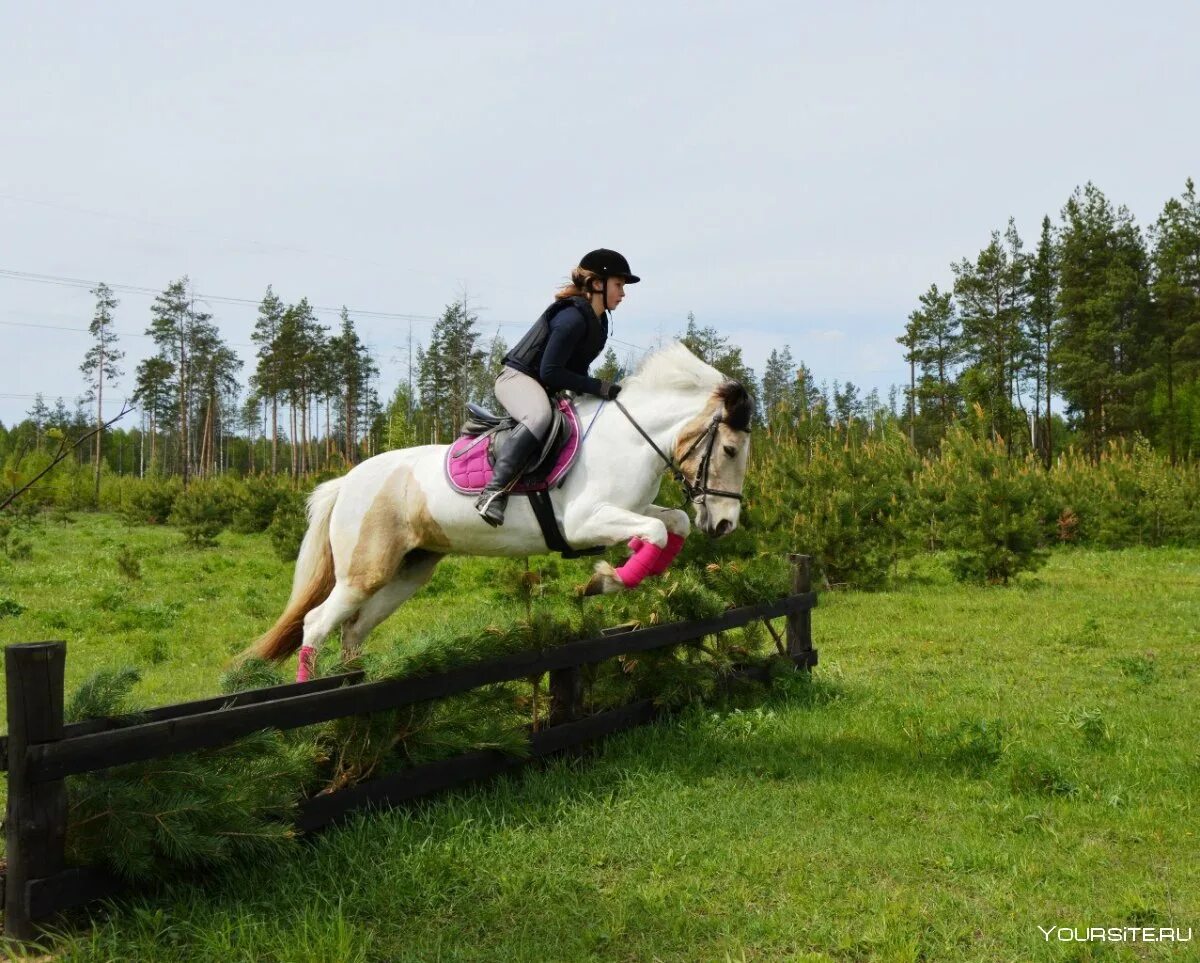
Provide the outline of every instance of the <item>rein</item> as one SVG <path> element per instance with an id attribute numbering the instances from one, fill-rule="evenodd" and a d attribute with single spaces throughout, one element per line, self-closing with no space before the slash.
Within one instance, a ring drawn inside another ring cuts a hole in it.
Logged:
<path id="1" fill-rule="evenodd" d="M 720 411 L 716 412 L 704 434 L 700 434 L 680 459 L 679 465 L 663 451 L 636 421 L 623 404 L 617 399 L 612 399 L 613 403 L 622 413 L 662 460 L 686 494 L 689 501 L 693 501 L 701 496 L 715 496 L 743 500 L 743 494 L 708 487 L 708 478 L 712 452 L 716 440 L 718 427 L 724 420 Z M 703 442 L 706 442 L 706 448 L 694 481 L 689 482 L 683 472 L 682 465 Z"/>

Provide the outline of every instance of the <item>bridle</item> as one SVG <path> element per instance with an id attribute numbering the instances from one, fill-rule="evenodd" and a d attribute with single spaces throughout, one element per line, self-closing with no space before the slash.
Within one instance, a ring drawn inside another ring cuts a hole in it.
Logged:
<path id="1" fill-rule="evenodd" d="M 712 496 L 736 499 L 742 502 L 743 494 L 708 487 L 708 479 L 712 455 L 720 424 L 725 421 L 721 410 L 715 413 L 706 430 L 696 438 L 677 463 L 661 450 L 618 399 L 612 401 L 662 460 L 683 489 L 689 501 L 694 501 L 701 496 Z M 681 466 L 703 443 L 704 451 L 694 480 L 689 482 L 684 474 Z"/>

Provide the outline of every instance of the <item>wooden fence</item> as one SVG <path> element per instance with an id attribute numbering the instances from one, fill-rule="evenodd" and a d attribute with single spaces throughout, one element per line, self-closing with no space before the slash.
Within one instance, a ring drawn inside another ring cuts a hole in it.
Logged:
<path id="1" fill-rule="evenodd" d="M 223 745 L 264 728 L 288 729 L 430 701 L 488 685 L 549 673 L 551 704 L 548 728 L 530 732 L 528 759 L 486 749 L 415 767 L 302 802 L 296 828 L 309 832 L 335 822 L 363 806 L 395 804 L 486 777 L 649 721 L 657 713 L 651 699 L 583 717 L 581 667 L 620 656 L 674 645 L 761 620 L 766 621 L 782 653 L 800 667 L 815 667 L 818 655 L 812 645 L 811 611 L 815 604 L 808 556 L 791 555 L 793 591 L 780 600 L 734 609 L 702 621 L 671 623 L 564 644 L 548 651 L 515 654 L 429 676 L 364 682 L 359 672 L 155 708 L 129 718 L 93 719 L 66 725 L 63 718 L 66 645 L 62 641 L 12 645 L 5 648 L 8 736 L 0 742 L 0 760 L 8 760 L 7 867 L 3 890 L 6 934 L 21 941 L 34 937 L 36 921 L 120 890 L 120 882 L 98 867 L 66 867 L 64 851 L 67 826 L 67 777 L 148 759 Z M 786 639 L 780 637 L 768 620 L 787 617 Z M 764 676 L 760 670 L 743 670 L 742 674 Z"/>

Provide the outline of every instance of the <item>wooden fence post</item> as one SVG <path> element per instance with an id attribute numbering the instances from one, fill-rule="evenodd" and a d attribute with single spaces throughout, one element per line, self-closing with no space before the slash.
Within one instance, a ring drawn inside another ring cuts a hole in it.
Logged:
<path id="1" fill-rule="evenodd" d="M 791 614 L 787 617 L 787 653 L 799 667 L 810 667 L 815 664 L 815 653 L 812 646 L 811 609 L 805 610 Z M 794 595 L 811 592 L 811 556 L 792 553 L 788 557 L 792 567 L 792 591 Z"/>
<path id="2" fill-rule="evenodd" d="M 5 931 L 10 938 L 29 941 L 35 934 L 29 894 L 29 881 L 59 873 L 63 869 L 67 814 L 67 797 L 64 779 L 32 784 L 27 777 L 27 746 L 57 741 L 63 737 L 64 677 L 66 646 L 62 641 L 10 645 L 5 648 L 8 735 L 8 790 L 6 824 L 7 864 L 5 891 Z"/>
<path id="3" fill-rule="evenodd" d="M 549 671 L 549 687 L 551 702 L 549 714 L 549 724 L 553 726 L 576 720 L 582 712 L 582 677 L 580 667 L 573 666 L 565 668 Z"/>

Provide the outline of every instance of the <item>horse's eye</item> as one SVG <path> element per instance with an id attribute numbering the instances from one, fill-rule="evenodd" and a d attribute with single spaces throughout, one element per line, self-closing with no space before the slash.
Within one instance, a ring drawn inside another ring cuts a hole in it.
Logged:
<path id="1" fill-rule="evenodd" d="M 737 450 L 736 446 L 730 445 L 724 445 L 724 451 L 727 456 L 731 458 L 736 457 L 737 453 Z"/>

